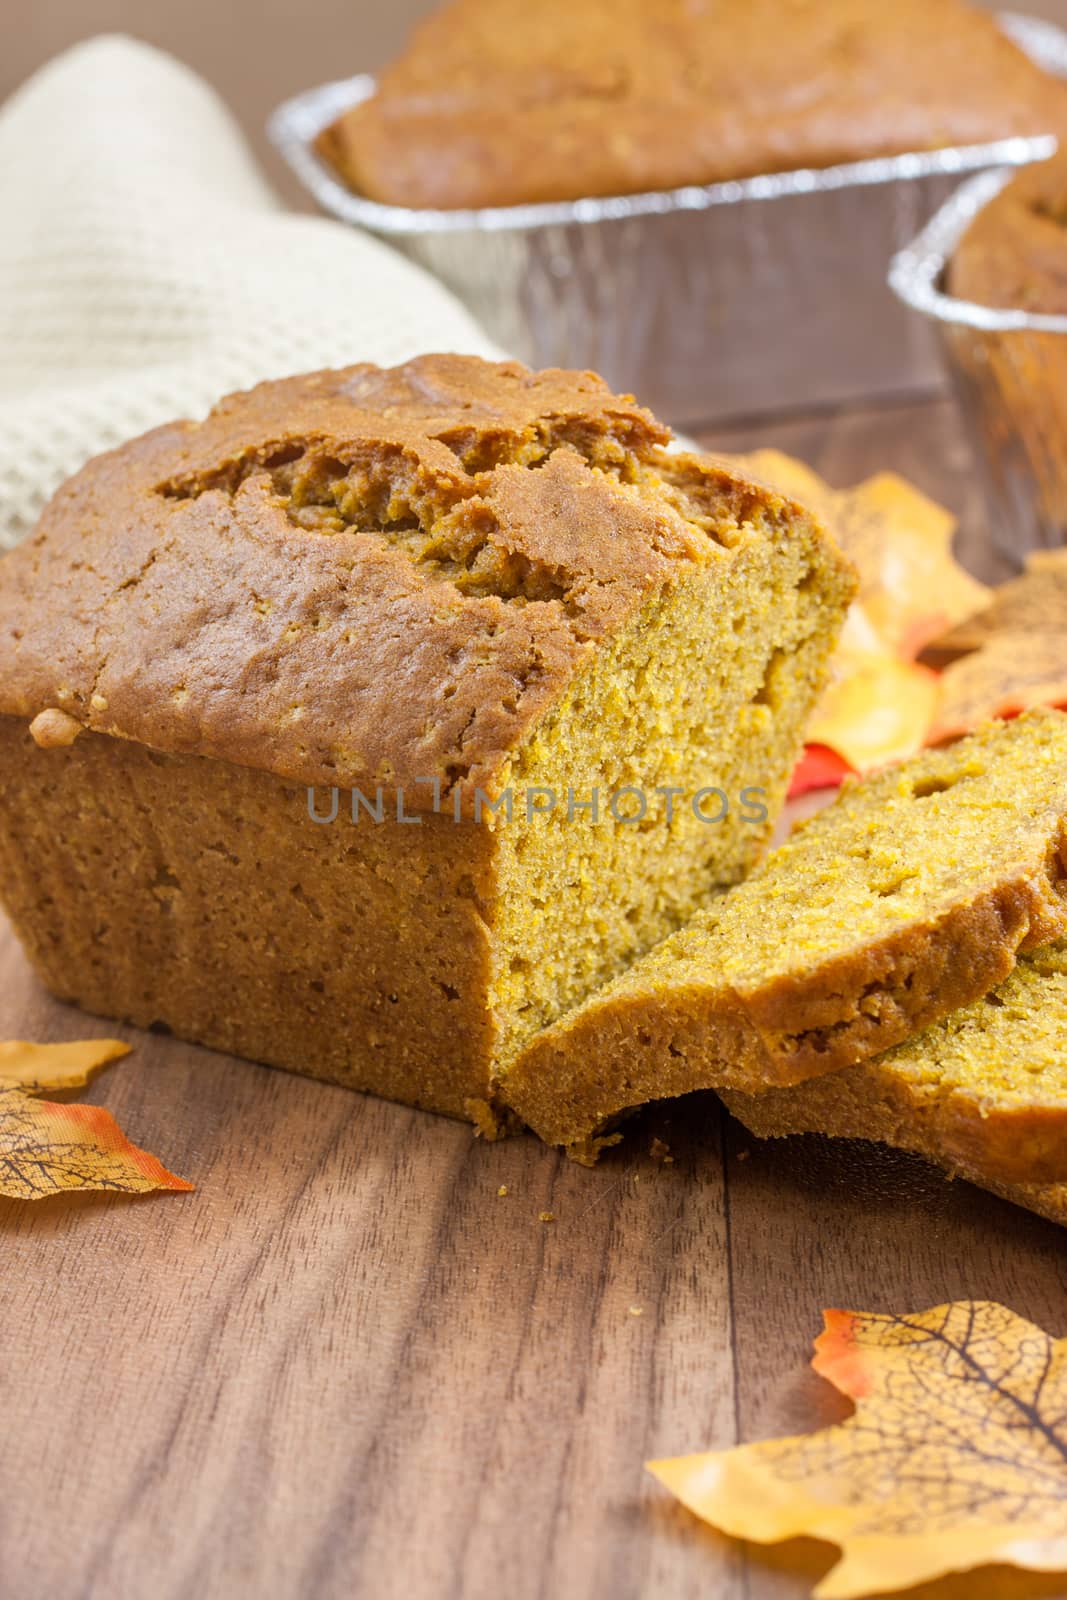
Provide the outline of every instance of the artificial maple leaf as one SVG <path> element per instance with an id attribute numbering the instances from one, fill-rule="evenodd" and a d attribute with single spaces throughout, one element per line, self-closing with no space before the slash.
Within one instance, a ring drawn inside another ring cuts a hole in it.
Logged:
<path id="1" fill-rule="evenodd" d="M 923 655 L 929 664 L 940 667 L 986 645 L 1001 635 L 1045 635 L 1067 634 L 1067 549 L 1033 552 L 1027 559 L 1024 573 L 994 589 L 987 604 L 924 647 Z"/>
<path id="2" fill-rule="evenodd" d="M 858 773 L 913 755 L 921 747 L 938 712 L 940 689 L 937 676 L 927 668 L 897 655 L 881 646 L 866 621 L 862 610 L 852 610 L 848 616 L 839 646 L 831 663 L 831 679 L 811 717 L 806 732 L 807 741 L 833 750 Z"/>
<path id="3" fill-rule="evenodd" d="M 810 741 L 805 746 L 791 776 L 788 795 L 791 800 L 811 791 L 839 786 L 845 777 L 855 772 L 850 764 L 833 749 Z"/>
<path id="4" fill-rule="evenodd" d="M 53 1092 L 81 1087 L 87 1084 L 92 1074 L 101 1067 L 128 1054 L 131 1047 L 120 1041 L 104 1039 L 42 1044 L 21 1041 L 0 1041 L 0 1085 L 20 1088 L 27 1093 Z"/>
<path id="5" fill-rule="evenodd" d="M 828 1311 L 812 1365 L 857 1404 L 853 1416 L 820 1432 L 648 1464 L 649 1468 L 688 1508 L 732 1536 L 769 1543 L 803 1535 L 838 1544 L 842 1557 L 814 1590 L 815 1600 L 850 1600 L 907 1588 L 949 1573 L 996 1563 L 1044 1573 L 1067 1570 L 1067 1340 L 1056 1340 L 1006 1307 L 989 1302 L 958 1302 L 909 1316 Z"/>
<path id="6" fill-rule="evenodd" d="M 994 590 L 989 604 L 931 642 L 924 651 L 924 659 L 943 666 L 941 703 L 930 742 L 956 737 L 987 718 L 1012 716 L 1034 705 L 1067 706 L 1067 549 L 1032 553 L 1022 574 Z"/>
<path id="7" fill-rule="evenodd" d="M 166 1170 L 156 1158 L 128 1141 L 106 1109 L 90 1105 L 68 1105 L 34 1099 L 19 1088 L 0 1086 L 0 1194 L 16 1198 L 36 1199 L 67 1191 L 100 1190 L 139 1193 L 160 1189 L 187 1191 L 193 1186 Z"/>
<path id="8" fill-rule="evenodd" d="M 1061 632 L 998 632 L 978 649 L 951 663 L 941 675 L 941 696 L 938 715 L 929 735 L 931 743 L 957 736 L 987 719 L 1014 716 L 1035 705 L 1061 707 L 1067 704 L 1067 629 Z"/>

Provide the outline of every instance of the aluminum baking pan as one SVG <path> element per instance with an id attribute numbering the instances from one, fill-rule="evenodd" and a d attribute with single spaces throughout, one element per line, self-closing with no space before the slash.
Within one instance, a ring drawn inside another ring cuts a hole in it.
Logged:
<path id="1" fill-rule="evenodd" d="M 1053 140 L 1022 138 L 637 195 L 468 211 L 415 210 L 376 203 L 349 191 L 314 149 L 317 136 L 344 112 L 374 93 L 374 78 L 361 76 L 315 88 L 286 102 L 272 116 L 268 132 L 277 148 L 323 210 L 381 236 L 439 277 L 466 303 L 496 342 L 532 364 L 591 367 L 681 425 L 929 388 L 942 381 L 937 352 L 923 322 L 907 316 L 885 286 L 885 264 L 945 198 L 963 173 L 1040 159 L 1053 150 Z M 1045 69 L 1067 76 L 1067 35 L 1049 23 L 1005 13 L 1000 24 Z"/>
<path id="2" fill-rule="evenodd" d="M 950 258 L 973 217 L 1011 180 L 1011 169 L 979 174 L 961 185 L 911 244 L 892 259 L 889 275 L 890 288 L 937 332 L 971 440 L 987 504 L 993 547 L 1017 566 L 1032 550 L 1060 546 L 1067 540 L 1067 316 L 985 307 L 946 294 L 943 281 Z"/>

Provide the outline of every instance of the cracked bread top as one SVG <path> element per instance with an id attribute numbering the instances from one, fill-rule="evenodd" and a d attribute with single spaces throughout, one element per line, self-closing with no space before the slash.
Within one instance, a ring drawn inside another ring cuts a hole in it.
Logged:
<path id="1" fill-rule="evenodd" d="M 484 207 L 640 192 L 1007 137 L 1057 132 L 1067 124 L 1067 86 L 1035 66 L 981 9 L 956 0 L 895 0 L 891 6 L 864 0 L 635 0 L 543 0 L 535 15 L 524 0 L 455 0 L 419 26 L 402 56 L 380 76 L 376 95 L 349 111 L 323 136 L 320 148 L 353 188 L 381 202 L 414 207 Z"/>
<path id="2" fill-rule="evenodd" d="M 517 748 L 592 653 L 680 569 L 730 558 L 749 541 L 820 535 L 799 507 L 703 458 L 665 452 L 669 431 L 629 397 L 615 396 L 597 376 L 445 355 L 421 357 L 393 370 L 364 365 L 268 383 L 223 400 L 203 422 L 176 422 L 92 461 L 56 493 L 33 536 L 0 566 L 0 713 L 30 718 L 60 710 L 81 726 L 157 748 L 215 757 L 313 784 L 404 789 L 410 810 L 432 806 L 433 787 L 494 790 Z"/>

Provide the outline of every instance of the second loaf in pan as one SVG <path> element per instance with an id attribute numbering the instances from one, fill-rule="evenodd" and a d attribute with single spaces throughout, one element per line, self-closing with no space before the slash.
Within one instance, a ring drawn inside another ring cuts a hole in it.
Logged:
<path id="1" fill-rule="evenodd" d="M 1024 167 L 974 218 L 955 251 L 948 270 L 950 291 L 961 299 L 992 307 L 1046 314 L 1067 313 L 1067 241 L 1064 230 L 1067 219 L 1067 151 L 1047 161 Z"/>
<path id="2" fill-rule="evenodd" d="M 1067 125 L 1067 87 L 1035 66 L 982 9 L 954 0 L 896 0 L 889 6 L 862 0 L 588 0 L 548 0 L 534 14 L 522 0 L 455 0 L 420 25 L 402 56 L 381 74 L 376 95 L 344 114 L 322 137 L 321 148 L 354 189 L 380 201 L 403 206 L 451 208 L 497 206 L 656 190 L 1021 135 L 1055 133 Z"/>

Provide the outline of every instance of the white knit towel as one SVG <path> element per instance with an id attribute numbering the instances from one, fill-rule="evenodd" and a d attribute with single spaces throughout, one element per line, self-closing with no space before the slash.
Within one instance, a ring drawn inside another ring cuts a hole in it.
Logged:
<path id="1" fill-rule="evenodd" d="M 55 486 L 93 454 L 173 417 L 202 415 L 219 395 L 262 379 L 362 360 L 390 364 L 431 348 L 499 355 L 463 308 L 436 281 L 375 240 L 333 221 L 284 211 L 259 173 L 241 133 L 214 91 L 175 60 L 128 38 L 107 36 L 80 45 L 46 66 L 0 109 L 0 545 L 12 545 L 26 534 Z"/>

